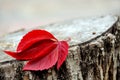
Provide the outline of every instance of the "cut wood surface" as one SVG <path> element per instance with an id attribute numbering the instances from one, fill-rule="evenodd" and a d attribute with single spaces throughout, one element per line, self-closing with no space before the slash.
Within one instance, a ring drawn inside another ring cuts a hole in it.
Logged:
<path id="1" fill-rule="evenodd" d="M 24 34 L 31 30 L 22 30 L 18 31 L 5 35 L 4 36 L 0 38 L 0 80 L 120 80 L 120 22 L 116 16 L 106 15 L 108 16 L 96 17 L 89 18 L 83 19 L 76 19 L 63 22 L 59 23 L 56 23 L 44 26 L 37 27 L 36 29 L 42 29 L 46 30 L 50 32 L 57 38 L 60 40 L 67 40 L 69 37 L 71 40 L 69 43 L 70 47 L 69 50 L 69 54 L 66 61 L 65 62 L 62 66 L 58 72 L 55 67 L 52 68 L 48 70 L 34 72 L 36 71 L 22 71 L 22 68 L 26 62 L 22 61 L 18 61 L 4 53 L 3 50 L 6 50 L 15 51 L 18 43 Z"/>

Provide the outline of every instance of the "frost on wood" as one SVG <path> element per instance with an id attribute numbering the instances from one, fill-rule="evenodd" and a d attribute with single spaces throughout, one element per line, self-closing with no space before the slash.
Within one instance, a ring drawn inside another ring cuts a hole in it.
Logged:
<path id="1" fill-rule="evenodd" d="M 120 80 L 120 22 L 117 17 L 111 16 L 107 16 L 90 18 L 88 19 L 77 19 L 61 23 L 52 24 L 47 26 L 41 26 L 36 29 L 44 29 L 49 31 L 55 35 L 59 40 L 70 38 L 72 39 L 70 42 L 69 54 L 66 61 L 62 66 L 58 72 L 55 67 L 52 68 L 48 70 L 42 71 L 22 71 L 22 68 L 25 62 L 21 61 L 17 61 L 3 53 L 2 51 L 3 49 L 12 50 L 14 51 L 19 41 L 22 37 L 28 31 L 24 30 L 9 34 L 0 38 L 0 50 L 1 48 L 0 55 L 0 79 L 3 80 Z"/>

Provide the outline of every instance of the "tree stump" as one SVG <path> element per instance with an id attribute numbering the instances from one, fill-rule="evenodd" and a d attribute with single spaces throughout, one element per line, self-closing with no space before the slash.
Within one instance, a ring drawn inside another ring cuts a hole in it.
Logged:
<path id="1" fill-rule="evenodd" d="M 5 50 L 9 50 L 13 51 L 15 50 L 18 43 L 24 34 L 31 30 L 22 30 L 12 33 L 6 35 L 0 38 L 0 80 L 120 80 L 120 22 L 118 17 L 107 15 L 107 16 L 88 18 L 90 19 L 76 19 L 60 23 L 50 24 L 51 25 L 37 27 L 36 29 L 44 29 L 50 32 L 54 35 L 60 40 L 64 40 L 71 37 L 71 41 L 69 43 L 70 47 L 69 48 L 69 53 L 66 60 L 62 66 L 58 71 L 55 67 L 50 68 L 52 69 L 41 71 L 22 71 L 22 69 L 26 61 L 18 61 L 7 55 L 2 51 Z"/>

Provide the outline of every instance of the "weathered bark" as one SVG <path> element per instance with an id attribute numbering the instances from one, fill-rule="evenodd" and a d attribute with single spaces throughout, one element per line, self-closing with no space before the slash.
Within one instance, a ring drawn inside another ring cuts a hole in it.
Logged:
<path id="1" fill-rule="evenodd" d="M 26 62 L 22 61 L 19 61 L 15 60 L 7 55 L 1 51 L 0 52 L 0 80 L 120 80 L 120 22 L 117 17 L 109 16 L 107 16 L 103 17 L 86 19 L 80 20 L 82 19 L 78 19 L 71 21 L 63 23 L 49 25 L 47 26 L 42 26 L 36 29 L 45 29 L 51 32 L 59 39 L 65 39 L 69 37 L 72 39 L 70 43 L 69 54 L 66 60 L 60 69 L 61 70 L 58 70 L 54 67 L 48 70 L 40 71 L 22 71 L 22 68 Z M 19 41 L 24 34 L 29 31 L 23 30 L 22 30 L 5 36 L 0 39 L 0 46 L 1 50 L 7 49 L 8 50 L 15 50 L 16 47 Z"/>

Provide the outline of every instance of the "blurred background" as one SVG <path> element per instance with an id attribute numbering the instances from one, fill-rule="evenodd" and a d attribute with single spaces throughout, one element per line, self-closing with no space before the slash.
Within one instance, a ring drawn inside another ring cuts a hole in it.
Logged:
<path id="1" fill-rule="evenodd" d="M 44 25 L 57 22 L 63 21 L 71 19 L 80 17 L 81 18 L 89 17 L 93 16 L 108 15 L 106 14 L 120 15 L 120 0 L 0 0 L 0 36 L 2 36 L 4 34 L 15 31 L 16 30 L 24 28 L 27 29 L 36 27 L 42 25 Z"/>

